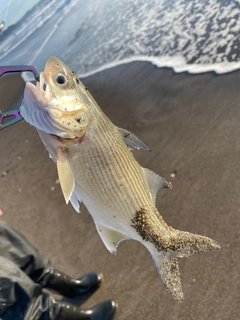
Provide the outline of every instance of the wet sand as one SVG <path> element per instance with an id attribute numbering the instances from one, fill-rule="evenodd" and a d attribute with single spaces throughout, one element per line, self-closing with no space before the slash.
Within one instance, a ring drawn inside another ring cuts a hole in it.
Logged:
<path id="1" fill-rule="evenodd" d="M 186 298 L 182 304 L 175 301 L 168 294 L 158 275 L 153 262 L 148 252 L 141 244 L 134 241 L 121 242 L 116 256 L 112 256 L 105 248 L 96 231 L 93 221 L 83 205 L 81 214 L 77 214 L 70 205 L 65 205 L 57 179 L 56 167 L 49 158 L 35 130 L 23 121 L 1 132 L 0 157 L 1 161 L 0 194 L 0 208 L 3 212 L 1 218 L 10 223 L 26 235 L 40 251 L 51 259 L 55 267 L 76 277 L 88 272 L 102 272 L 105 280 L 101 287 L 82 307 L 88 307 L 110 298 L 117 300 L 119 307 L 115 320 L 153 320 L 157 319 L 170 320 L 210 320 L 239 319 L 240 283 L 238 273 L 240 262 L 240 233 L 239 228 L 240 196 L 240 72 L 218 76 L 211 73 L 201 75 L 175 74 L 169 69 L 158 69 L 148 63 L 137 62 L 110 69 L 83 80 L 103 110 L 116 125 L 130 130 L 150 146 L 151 152 L 138 151 L 134 153 L 142 166 L 152 169 L 172 182 L 173 190 L 164 190 L 159 193 L 157 200 L 157 206 L 165 221 L 174 228 L 208 236 L 219 242 L 223 249 L 186 258 L 179 260 L 183 291 Z M 0 88 L 12 98 L 11 90 L 1 78 Z M 9 103 L 8 109 L 16 108 L 16 95 Z M 19 80 L 14 80 L 12 86 L 20 88 Z M 169 177 L 172 172 L 176 172 L 176 178 Z"/>

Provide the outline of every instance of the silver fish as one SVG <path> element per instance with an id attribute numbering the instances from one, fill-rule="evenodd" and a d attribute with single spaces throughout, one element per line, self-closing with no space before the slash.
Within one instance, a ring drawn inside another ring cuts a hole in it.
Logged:
<path id="1" fill-rule="evenodd" d="M 131 133 L 114 125 L 102 111 L 89 92 L 74 73 L 61 61 L 57 57 L 52 57 L 47 61 L 44 71 L 40 76 L 40 81 L 36 86 L 29 82 L 26 83 L 23 102 L 20 111 L 23 118 L 36 128 L 43 142 L 51 157 L 56 163 L 61 187 L 66 203 L 70 202 L 78 213 L 80 209 L 79 203 L 83 201 L 94 221 L 98 233 L 106 247 L 112 254 L 116 254 L 119 243 L 124 240 L 133 239 L 142 243 L 149 251 L 155 263 L 158 272 L 169 293 L 177 300 L 182 301 L 183 295 L 177 258 L 187 257 L 198 252 L 221 248 L 216 242 L 209 238 L 174 229 L 166 224 L 155 206 L 157 192 L 162 188 L 171 188 L 171 184 L 151 170 L 141 167 L 130 150 L 135 148 L 148 150 L 147 145 Z"/>

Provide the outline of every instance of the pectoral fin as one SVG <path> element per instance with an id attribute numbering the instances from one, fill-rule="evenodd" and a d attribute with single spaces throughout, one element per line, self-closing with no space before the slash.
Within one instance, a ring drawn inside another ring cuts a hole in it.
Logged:
<path id="1" fill-rule="evenodd" d="M 108 228 L 100 224 L 96 223 L 95 222 L 97 230 L 97 231 L 106 247 L 111 253 L 115 255 L 117 250 L 118 245 L 123 241 L 129 239 L 127 235 L 114 230 Z"/>
<path id="2" fill-rule="evenodd" d="M 57 168 L 59 179 L 59 180 L 64 197 L 67 205 L 72 195 L 75 185 L 75 181 L 73 173 L 67 156 L 62 149 L 58 149 L 57 156 Z"/>
<path id="3" fill-rule="evenodd" d="M 152 171 L 146 168 L 143 168 L 146 178 L 148 184 L 152 197 L 154 204 L 156 201 L 156 196 L 159 190 L 163 188 L 168 188 L 172 189 L 172 186 L 171 182 L 169 182 L 164 178 Z"/>
<path id="4" fill-rule="evenodd" d="M 151 151 L 149 147 L 141 140 L 135 135 L 132 133 L 124 129 L 120 128 L 118 128 L 126 144 L 130 150 L 134 150 L 135 149 L 140 150 L 138 149 L 143 149 L 147 151 Z"/>

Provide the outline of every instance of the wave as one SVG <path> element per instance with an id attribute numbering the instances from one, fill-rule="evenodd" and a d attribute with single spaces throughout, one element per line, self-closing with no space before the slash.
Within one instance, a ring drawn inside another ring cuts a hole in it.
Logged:
<path id="1" fill-rule="evenodd" d="M 17 23 L 13 26 L 8 28 L 7 32 L 4 33 L 5 39 L 1 36 L 1 43 L 0 60 L 1 60 L 18 47 L 34 33 L 50 20 L 55 14 L 63 9 L 66 5 L 70 3 L 70 0 L 54 0 L 50 1 L 46 1 L 36 5 L 35 7 L 25 14 L 23 18 Z"/>
<path id="2" fill-rule="evenodd" d="M 130 63 L 135 62 L 147 62 L 159 68 L 167 67 L 172 68 L 175 73 L 179 73 L 186 72 L 193 74 L 197 74 L 209 72 L 214 72 L 218 74 L 222 74 L 232 72 L 240 69 L 240 62 L 225 62 L 216 64 L 187 64 L 185 60 L 181 57 L 154 57 L 138 56 L 134 56 L 118 61 L 114 61 L 110 63 L 105 64 L 96 69 L 83 73 L 78 73 L 78 78 L 85 78 L 104 71 L 121 65 Z"/>
<path id="3" fill-rule="evenodd" d="M 118 65 L 134 61 L 147 61 L 158 67 L 171 67 L 177 72 L 201 73 L 211 71 L 221 74 L 240 69 L 240 0 L 208 0 L 204 1 L 194 0 L 151 0 L 147 1 L 143 0 L 90 0 L 86 1 L 80 0 L 54 0 L 50 1 L 44 0 L 14 28 L 14 32 L 10 33 L 0 44 L 0 60 L 6 63 L 34 63 L 40 69 L 50 55 L 56 55 L 72 68 L 82 78 Z"/>
<path id="4" fill-rule="evenodd" d="M 69 64 L 75 56 L 74 66 L 78 69 L 78 74 L 86 76 L 120 64 L 132 61 L 148 61 L 159 67 L 171 67 L 176 72 L 200 73 L 210 71 L 221 73 L 233 71 L 240 67 L 240 1 L 224 0 L 226 1 L 208 0 L 201 2 L 197 0 L 177 0 L 173 1 L 163 0 L 153 0 L 149 1 L 139 0 L 132 1 L 124 0 L 116 0 L 113 7 L 109 5 L 109 0 L 103 0 L 100 4 L 96 4 L 92 12 L 88 12 L 90 22 L 81 25 L 70 43 L 66 52 L 63 57 Z M 84 50 L 79 51 L 79 43 Z"/>

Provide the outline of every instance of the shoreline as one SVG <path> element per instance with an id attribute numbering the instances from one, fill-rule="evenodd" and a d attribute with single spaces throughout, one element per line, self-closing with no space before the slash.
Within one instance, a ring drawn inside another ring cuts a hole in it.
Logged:
<path id="1" fill-rule="evenodd" d="M 102 65 L 102 66 L 94 70 L 84 73 L 79 73 L 79 78 L 87 78 L 93 76 L 97 74 L 122 65 L 125 65 L 137 62 L 143 62 L 149 63 L 159 69 L 169 68 L 173 70 L 175 74 L 188 73 L 192 75 L 197 75 L 214 72 L 218 75 L 222 75 L 234 72 L 240 70 L 240 62 L 226 62 L 207 65 L 201 64 L 187 64 L 182 57 L 155 57 L 139 56 L 135 56 L 137 57 L 132 57 Z"/>

